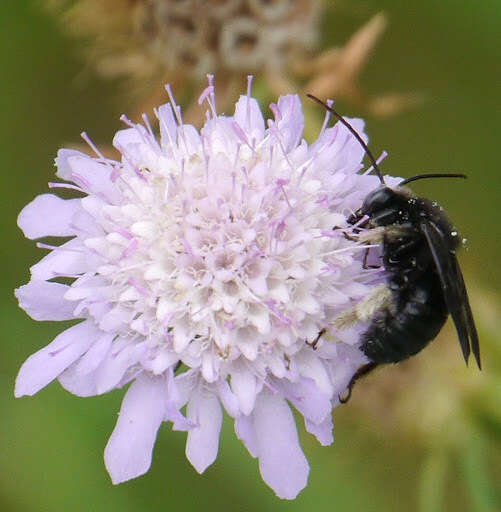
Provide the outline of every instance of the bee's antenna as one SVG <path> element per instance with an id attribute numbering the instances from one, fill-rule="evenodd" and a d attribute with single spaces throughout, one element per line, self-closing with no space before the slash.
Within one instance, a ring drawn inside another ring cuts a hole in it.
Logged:
<path id="1" fill-rule="evenodd" d="M 401 186 L 411 182 L 416 181 L 421 179 L 434 178 L 461 178 L 466 180 L 467 176 L 463 174 L 453 173 L 429 173 L 427 174 L 422 174 L 407 178 L 400 182 L 397 186 Z"/>
<path id="2" fill-rule="evenodd" d="M 344 117 L 337 112 L 331 107 L 322 101 L 318 98 L 310 94 L 307 94 L 307 98 L 308 97 L 323 106 L 327 110 L 333 114 L 341 122 L 342 122 L 355 137 L 365 151 L 370 160 L 375 171 L 382 184 L 386 183 L 385 182 L 376 160 L 365 142 L 362 138 L 357 132 L 344 118 Z"/>

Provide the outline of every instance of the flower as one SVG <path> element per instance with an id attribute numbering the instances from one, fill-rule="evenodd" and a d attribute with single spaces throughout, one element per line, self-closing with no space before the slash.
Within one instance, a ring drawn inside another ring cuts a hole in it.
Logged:
<path id="1" fill-rule="evenodd" d="M 304 120 L 298 95 L 284 96 L 270 106 L 274 118 L 265 122 L 257 101 L 251 95 L 251 77 L 246 95 L 240 97 L 231 116 L 216 114 L 213 79 L 209 76 L 209 85 L 198 101 L 208 105 L 207 119 L 201 131 L 185 123 L 168 87 L 171 102 L 155 110 L 161 137 L 157 140 L 146 115 L 141 125 L 122 118 L 128 127 L 115 134 L 113 144 L 121 154 L 120 162 L 105 158 L 87 137 L 83 135 L 98 156 L 92 157 L 75 150 L 61 149 L 56 159 L 57 175 L 63 182 L 49 184 L 53 188 L 64 187 L 78 191 L 79 197 L 64 200 L 53 194 L 41 194 L 22 210 L 17 221 L 27 238 L 72 237 L 58 246 L 37 244 L 52 251 L 31 268 L 31 281 L 15 291 L 21 307 L 35 320 L 80 320 L 26 360 L 17 377 L 15 395 L 32 395 L 57 378 L 64 388 L 79 396 L 93 396 L 130 384 L 123 401 L 119 419 L 105 450 L 105 462 L 114 484 L 134 478 L 148 471 L 157 431 L 163 421 L 172 421 L 174 429 L 187 431 L 186 456 L 198 472 L 203 472 L 217 457 L 223 408 L 235 421 L 235 433 L 258 463 L 263 479 L 282 498 L 293 499 L 306 484 L 309 468 L 298 439 L 290 404 L 304 417 L 306 429 L 325 446 L 333 442 L 331 413 L 355 371 L 366 359 L 357 346 L 362 324 L 337 332 L 329 321 L 369 291 L 383 271 L 362 268 L 363 248 L 334 227 L 351 228 L 345 219 L 378 183 L 377 177 L 360 173 L 364 151 L 343 124 L 328 127 L 328 114 L 318 139 L 309 146 L 302 137 Z M 325 328 L 338 343 L 321 338 L 316 348 L 309 343 Z M 363 121 L 352 118 L 351 124 L 363 135 Z"/>
<path id="2" fill-rule="evenodd" d="M 359 76 L 386 27 L 386 17 L 381 13 L 375 15 L 358 29 L 342 44 L 338 37 L 336 45 L 325 48 L 322 43 L 328 33 L 344 32 L 351 20 L 341 13 L 336 3 L 317 0 L 226 0 L 214 2 L 198 0 L 77 0 L 70 2 L 59 0 L 47 0 L 46 5 L 60 20 L 63 28 L 69 35 L 86 38 L 85 52 L 92 67 L 104 77 L 120 76 L 128 79 L 127 94 L 139 101 L 138 112 L 149 109 L 159 101 L 152 85 L 164 80 L 185 91 L 198 89 L 209 71 L 224 79 L 219 88 L 219 98 L 224 107 L 230 107 L 238 90 L 238 86 L 248 73 L 256 73 L 271 96 L 302 90 L 320 97 L 330 96 L 345 100 L 378 116 L 393 115 L 411 107 L 421 100 L 417 94 L 403 94 L 391 92 L 376 96 L 363 90 L 359 82 Z M 185 118 L 198 120 L 188 91 Z"/>

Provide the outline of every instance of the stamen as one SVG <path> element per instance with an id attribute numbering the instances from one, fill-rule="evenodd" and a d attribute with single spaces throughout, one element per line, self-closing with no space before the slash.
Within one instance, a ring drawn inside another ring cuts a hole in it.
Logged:
<path id="1" fill-rule="evenodd" d="M 171 88 L 170 84 L 166 84 L 165 87 L 166 90 L 171 104 L 173 109 L 173 111 L 179 126 L 183 126 L 183 123 L 179 107 L 178 106 L 175 101 Z"/>
<path id="2" fill-rule="evenodd" d="M 246 112 L 245 123 L 246 129 L 250 131 L 250 103 L 252 86 L 253 76 L 248 74 L 247 79 L 247 97 Z"/>
<path id="3" fill-rule="evenodd" d="M 146 289 L 139 285 L 135 278 L 131 277 L 128 279 L 128 283 L 133 287 L 142 295 L 146 297 L 150 296 Z"/>
<path id="4" fill-rule="evenodd" d="M 48 185 L 50 189 L 62 188 L 69 189 L 77 190 L 78 191 L 84 193 L 84 190 L 76 185 L 70 184 L 68 183 L 50 182 L 49 181 Z"/>
<path id="5" fill-rule="evenodd" d="M 86 132 L 85 131 L 81 133 L 81 137 L 97 155 L 105 161 L 107 160 L 97 147 L 88 136 Z"/>
<path id="6" fill-rule="evenodd" d="M 138 247 L 138 243 L 137 239 L 133 239 L 126 249 L 122 252 L 121 258 L 123 259 L 127 258 L 133 254 L 137 249 Z"/>
<path id="7" fill-rule="evenodd" d="M 326 109 L 325 112 L 325 116 L 324 121 L 319 133 L 319 136 L 323 134 L 331 118 L 331 113 L 330 111 Z M 328 107 L 332 107 L 335 101 L 328 99 L 326 103 Z"/>
<path id="8" fill-rule="evenodd" d="M 283 156 L 291 169 L 294 173 L 295 169 L 290 160 L 283 144 L 283 142 L 280 135 L 281 135 L 275 122 L 271 120 L 268 120 L 268 126 L 270 131 L 275 137 L 278 143 L 280 148 L 282 151 Z M 271 104 L 270 107 L 271 109 Z"/>
<path id="9" fill-rule="evenodd" d="M 184 129 L 184 124 L 182 118 L 181 108 L 176 103 L 169 83 L 164 86 L 169 96 L 169 100 L 172 106 L 173 112 L 178 124 L 180 134 L 186 151 L 188 151 L 188 146 Z"/>
<path id="10" fill-rule="evenodd" d="M 125 124 L 131 128 L 135 128 L 135 124 L 124 114 L 122 114 L 119 119 Z"/>
<path id="11" fill-rule="evenodd" d="M 385 151 L 382 151 L 381 155 L 377 158 L 376 163 L 379 167 L 379 165 L 388 155 L 389 154 Z M 362 175 L 366 175 L 371 173 L 374 169 L 374 167 L 372 164 L 366 171 L 362 173 Z"/>
<path id="12" fill-rule="evenodd" d="M 198 104 L 201 105 L 209 96 L 214 90 L 214 87 L 210 86 L 207 86 L 199 97 L 198 100 Z"/>
<path id="13" fill-rule="evenodd" d="M 364 250 L 369 248 L 373 248 L 380 247 L 380 245 L 378 244 L 373 244 L 369 245 L 362 245 L 356 246 L 350 245 L 346 247 L 325 253 L 319 255 L 323 257 L 340 253 L 353 251 Z"/>
<path id="14" fill-rule="evenodd" d="M 64 247 L 64 245 L 60 246 L 57 246 L 44 243 L 40 242 L 36 242 L 36 247 L 38 248 L 50 250 L 54 250 L 54 251 L 58 250 L 81 253 L 86 251 L 83 250 L 85 249 L 79 248 L 70 248 Z"/>

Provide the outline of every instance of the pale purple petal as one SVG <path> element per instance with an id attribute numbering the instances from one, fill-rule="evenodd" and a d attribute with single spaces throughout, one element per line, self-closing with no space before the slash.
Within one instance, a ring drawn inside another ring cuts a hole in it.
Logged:
<path id="1" fill-rule="evenodd" d="M 215 155 L 222 154 L 226 155 L 232 162 L 234 159 L 237 151 L 238 133 L 233 126 L 233 119 L 226 117 L 219 117 L 207 121 L 201 132 L 204 139 L 204 145 L 210 152 L 210 153 Z"/>
<path id="2" fill-rule="evenodd" d="M 177 140 L 177 125 L 172 108 L 171 104 L 166 104 L 159 107 L 157 115 L 159 120 L 160 131 L 161 141 L 162 147 L 167 150 L 172 149 Z"/>
<path id="3" fill-rule="evenodd" d="M 184 416 L 175 405 L 174 403 L 168 400 L 166 404 L 166 412 L 165 416 L 164 421 L 170 421 L 173 423 L 172 430 L 177 431 L 188 431 L 194 428 L 196 426 Z"/>
<path id="4" fill-rule="evenodd" d="M 134 127 L 135 128 L 129 128 L 117 131 L 113 139 L 112 143 L 114 147 L 120 150 L 126 150 L 131 149 L 127 146 L 134 145 L 144 144 L 144 137 L 138 129 Z"/>
<path id="5" fill-rule="evenodd" d="M 75 372 L 81 375 L 85 375 L 95 371 L 98 367 L 105 359 L 109 352 L 115 335 L 114 333 L 102 333 L 100 337 L 81 359 L 75 364 Z"/>
<path id="6" fill-rule="evenodd" d="M 287 95 L 280 97 L 277 106 L 276 126 L 280 134 L 281 140 L 285 150 L 287 153 L 296 147 L 300 140 L 302 135 L 304 124 L 304 117 L 302 112 L 301 103 L 298 95 Z"/>
<path id="7" fill-rule="evenodd" d="M 292 382 L 285 379 L 274 379 L 272 385 L 282 393 L 295 407 L 305 418 L 317 424 L 322 422 L 326 417 L 330 415 L 332 407 L 329 396 L 324 393 L 318 388 L 313 380 L 309 378 L 302 377 L 297 382 Z"/>
<path id="8" fill-rule="evenodd" d="M 332 416 L 328 415 L 321 423 L 317 424 L 305 418 L 305 427 L 308 432 L 314 435 L 322 446 L 326 446 L 331 445 L 334 439 L 333 434 L 333 427 Z"/>
<path id="9" fill-rule="evenodd" d="M 293 415 L 284 399 L 269 392 L 262 392 L 258 397 L 253 413 L 255 433 L 257 439 L 260 471 L 264 480 L 275 492 L 280 498 L 289 499 L 294 499 L 301 490 L 306 486 L 309 472 L 309 465 L 300 447 Z"/>
<path id="10" fill-rule="evenodd" d="M 76 234 L 72 222 L 73 217 L 81 208 L 80 199 L 72 199 L 64 200 L 52 194 L 43 194 L 38 196 L 21 210 L 17 220 L 18 225 L 28 239 L 34 239 L 49 236 L 72 236 Z"/>
<path id="11" fill-rule="evenodd" d="M 337 357 L 332 359 L 329 363 L 330 372 L 334 390 L 333 395 L 333 399 L 337 402 L 338 397 L 345 392 L 350 381 L 357 368 L 368 362 L 367 358 L 358 348 L 342 344 L 338 344 L 337 350 L 338 354 Z"/>
<path id="12" fill-rule="evenodd" d="M 74 363 L 62 373 L 59 375 L 58 379 L 63 388 L 76 396 L 85 397 L 93 396 L 98 394 L 96 382 L 96 372 L 86 373 L 88 374 L 82 374 L 76 371 L 76 367 L 77 363 Z"/>
<path id="13" fill-rule="evenodd" d="M 333 127 L 325 129 L 316 141 L 310 146 L 309 151 L 310 155 L 314 155 L 313 165 L 315 169 L 322 170 L 328 170 L 329 173 L 335 175 L 340 172 L 354 173 L 360 170 L 365 151 L 347 128 L 339 122 Z M 368 138 L 364 132 L 364 123 L 361 119 L 353 118 L 346 118 L 365 141 L 367 142 Z"/>
<path id="14" fill-rule="evenodd" d="M 333 391 L 332 384 L 327 370 L 322 360 L 317 356 L 320 354 L 310 350 L 303 350 L 295 356 L 295 362 L 299 372 L 303 377 L 307 377 L 314 380 L 319 390 L 323 392 L 330 397 Z M 335 349 L 335 344 L 330 343 L 322 344 L 322 347 L 326 345 L 333 345 Z"/>
<path id="15" fill-rule="evenodd" d="M 55 160 L 55 164 L 58 169 L 56 175 L 60 178 L 66 181 L 71 181 L 71 177 L 72 171 L 68 162 L 68 158 L 73 157 L 87 158 L 90 159 L 91 157 L 79 151 L 71 149 L 60 149 Z"/>
<path id="16" fill-rule="evenodd" d="M 194 126 L 185 124 L 178 128 L 178 144 L 182 147 L 184 146 L 187 153 L 192 154 L 202 151 L 202 140 L 200 135 L 198 131 Z"/>
<path id="17" fill-rule="evenodd" d="M 127 155 L 123 160 L 125 167 L 132 167 L 131 171 L 140 173 L 142 168 L 157 164 L 158 159 L 158 155 L 149 143 L 149 135 L 146 129 L 142 125 L 137 125 L 133 128 L 118 131 L 113 140 L 113 144 L 118 150 Z"/>
<path id="18" fill-rule="evenodd" d="M 143 342 L 133 345 L 124 342 L 123 344 L 117 344 L 117 348 L 112 348 L 99 368 L 97 378 L 97 390 L 99 394 L 104 393 L 112 389 L 118 385 L 124 376 L 125 372 L 131 367 L 136 364 L 147 351 L 147 342 Z"/>
<path id="19" fill-rule="evenodd" d="M 233 118 L 247 136 L 250 142 L 253 140 L 257 142 L 260 142 L 264 136 L 265 124 L 263 116 L 258 102 L 253 98 L 242 94 L 236 104 Z"/>
<path id="20" fill-rule="evenodd" d="M 47 320 L 52 321 L 58 321 L 67 320 L 75 318 L 73 313 L 77 303 L 66 300 L 64 296 L 69 288 L 67 285 L 52 282 L 33 280 L 15 290 L 15 295 L 19 302 L 20 307 L 23 308 L 30 317 L 36 320 L 43 321 Z"/>
<path id="21" fill-rule="evenodd" d="M 111 178 L 113 170 L 110 166 L 87 157 L 77 156 L 69 156 L 67 160 L 69 166 L 72 172 L 71 176 L 71 180 L 81 187 L 84 190 L 90 193 L 94 193 L 104 198 L 112 204 L 118 203 L 120 199 L 121 195 Z"/>
<path id="22" fill-rule="evenodd" d="M 254 406 L 257 391 L 256 378 L 251 372 L 244 368 L 231 374 L 231 388 L 238 400 L 240 409 L 243 414 L 250 414 Z"/>
<path id="23" fill-rule="evenodd" d="M 72 276 L 84 272 L 88 267 L 85 252 L 82 243 L 78 238 L 74 238 L 51 252 L 30 268 L 31 275 L 34 280 L 45 280 L 60 276 Z"/>
<path id="24" fill-rule="evenodd" d="M 166 373 L 167 383 L 169 394 L 167 401 L 166 410 L 165 421 L 173 421 L 173 430 L 182 431 L 187 431 L 196 426 L 182 415 L 180 410 L 188 401 L 196 384 L 195 380 L 188 372 L 178 377 L 174 378 L 174 373 L 171 366 Z"/>
<path id="25" fill-rule="evenodd" d="M 76 360 L 89 349 L 101 332 L 98 329 L 92 321 L 85 321 L 67 329 L 55 338 L 51 343 L 28 358 L 22 366 L 16 379 L 15 396 L 33 395 L 57 377 Z"/>
<path id="26" fill-rule="evenodd" d="M 231 389 L 226 379 L 220 379 L 217 383 L 217 389 L 219 394 L 219 398 L 226 411 L 231 417 L 236 418 L 240 413 L 238 399 Z"/>
<path id="27" fill-rule="evenodd" d="M 220 431 L 222 423 L 222 411 L 219 401 L 215 395 L 209 394 L 196 393 L 187 404 L 187 416 L 188 420 L 195 424 L 194 428 L 188 431 L 186 447 L 186 455 L 189 461 L 199 473 L 203 473 L 207 467 L 213 463 L 217 456 Z"/>
<path id="28" fill-rule="evenodd" d="M 169 393 L 170 399 L 175 403 L 178 408 L 182 408 L 188 402 L 197 383 L 198 379 L 197 371 L 188 371 L 179 375 L 174 378 L 172 369 L 169 369 L 168 377 Z"/>
<path id="29" fill-rule="evenodd" d="M 60 384 L 68 391 L 78 396 L 86 397 L 100 394 L 97 387 L 97 383 L 99 375 L 98 369 L 108 354 L 115 334 L 101 333 L 101 335 L 89 349 L 89 350 L 58 377 Z"/>
<path id="30" fill-rule="evenodd" d="M 253 420 L 252 416 L 241 415 L 236 418 L 234 425 L 236 435 L 243 443 L 253 458 L 259 456 L 258 449 L 258 442 L 256 437 L 256 433 L 254 427 Z"/>
<path id="31" fill-rule="evenodd" d="M 120 483 L 139 476 L 147 472 L 151 464 L 153 449 L 158 429 L 162 423 L 165 413 L 165 400 L 166 386 L 165 379 L 161 377 L 150 377 L 143 374 L 138 377 L 128 390 L 123 400 L 118 421 L 105 449 L 104 455 L 106 467 L 114 484 Z"/>

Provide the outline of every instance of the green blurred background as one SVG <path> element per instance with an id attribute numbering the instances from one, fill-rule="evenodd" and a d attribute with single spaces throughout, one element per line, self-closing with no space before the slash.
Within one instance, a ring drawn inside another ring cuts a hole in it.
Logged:
<path id="1" fill-rule="evenodd" d="M 11 290 L 28 280 L 28 268 L 41 256 L 32 242 L 24 240 L 16 225 L 17 212 L 53 179 L 53 159 L 58 148 L 78 139 L 78 134 L 85 129 L 95 140 L 106 143 L 120 126 L 118 116 L 134 107 L 116 99 L 119 81 L 104 81 L 87 71 L 76 40 L 64 36 L 56 20 L 43 13 L 35 0 L 0 1 L 0 60 L 3 70 L 0 85 L 0 108 L 4 121 L 0 124 L 2 255 L 0 313 L 2 338 L 0 418 L 0 511 L 85 511 L 222 510 L 335 510 L 344 511 L 415 510 L 500 511 L 501 453 L 501 350 L 499 341 L 500 237 L 499 128 L 501 69 L 499 31 L 501 24 L 501 2 L 492 0 L 352 1 L 331 9 L 324 22 L 325 45 L 341 44 L 374 13 L 384 10 L 390 23 L 360 81 L 369 92 L 415 91 L 424 95 L 424 104 L 388 119 L 371 118 L 340 101 L 337 108 L 349 115 L 365 115 L 375 153 L 386 148 L 391 154 L 383 166 L 391 173 L 406 176 L 430 170 L 466 171 L 468 182 L 427 182 L 414 186 L 416 192 L 440 200 L 468 240 L 469 249 L 461 257 L 466 279 L 474 293 L 473 308 L 480 322 L 485 370 L 478 377 L 473 366 L 465 372 L 453 336 L 446 334 L 441 342 L 452 346 L 453 367 L 475 383 L 459 390 L 455 398 L 461 409 L 453 411 L 445 431 L 427 433 L 407 426 L 422 419 L 420 410 L 429 415 L 431 397 L 420 382 L 409 381 L 401 391 L 415 401 L 403 428 L 393 402 L 376 404 L 373 413 L 361 404 L 365 388 L 377 397 L 380 378 L 391 384 L 393 368 L 385 369 L 354 393 L 351 404 L 335 411 L 335 444 L 323 449 L 299 425 L 304 451 L 311 463 L 310 484 L 294 502 L 280 501 L 260 479 L 256 463 L 235 438 L 230 422 L 225 423 L 218 461 L 200 477 L 184 458 L 184 436 L 164 424 L 157 440 L 152 468 L 146 476 L 116 487 L 110 483 L 101 455 L 117 417 L 123 391 L 86 399 L 73 397 L 54 383 L 33 398 L 13 399 L 13 385 L 18 368 L 27 357 L 61 331 L 61 324 L 32 322 L 17 306 Z M 417 358 L 443 358 L 438 342 Z M 456 386 L 449 364 L 444 378 L 445 386 Z M 378 419 L 379 415 L 395 419 L 391 427 Z"/>

